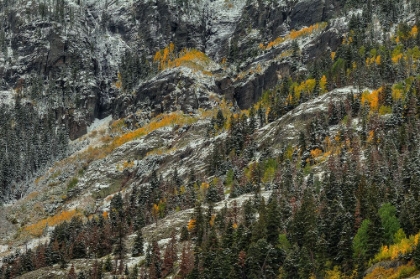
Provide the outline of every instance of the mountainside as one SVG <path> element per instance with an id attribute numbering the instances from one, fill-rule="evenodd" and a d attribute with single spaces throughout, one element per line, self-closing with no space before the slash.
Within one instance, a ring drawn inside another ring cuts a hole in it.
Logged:
<path id="1" fill-rule="evenodd" d="M 363 1 L 359 0 L 113 0 L 0 0 L 0 259 L 0 278 L 408 278 L 420 273 L 420 163 L 420 49 L 419 22 L 420 4 L 418 0 Z"/>

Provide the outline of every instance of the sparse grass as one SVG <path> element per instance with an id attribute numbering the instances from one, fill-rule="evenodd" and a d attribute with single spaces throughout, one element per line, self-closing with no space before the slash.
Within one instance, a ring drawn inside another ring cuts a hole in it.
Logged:
<path id="1" fill-rule="evenodd" d="M 32 200 L 36 198 L 39 194 L 40 193 L 35 191 L 31 193 L 26 197 L 28 200 Z"/>
<path id="2" fill-rule="evenodd" d="M 43 177 L 44 176 L 40 176 L 36 178 L 34 182 L 35 182 L 36 185 L 38 185 L 40 181 Z"/>
<path id="3" fill-rule="evenodd" d="M 112 183 L 111 184 L 109 187 L 101 189 L 96 193 L 93 195 L 95 198 L 96 199 L 103 199 L 112 194 L 120 190 L 121 185 L 121 181 L 117 180 Z"/>
<path id="4" fill-rule="evenodd" d="M 79 181 L 77 177 L 73 177 L 70 181 L 67 186 L 67 190 L 71 190 L 77 185 L 78 181 Z"/>
<path id="5" fill-rule="evenodd" d="M 196 116 L 186 115 L 181 112 L 174 112 L 167 114 L 162 114 L 157 116 L 144 126 L 135 130 L 131 131 L 107 140 L 105 140 L 110 142 L 107 145 L 95 148 L 90 147 L 85 151 L 83 155 L 89 163 L 95 160 L 104 158 L 114 150 L 124 144 L 131 141 L 142 137 L 160 128 L 179 125 L 179 126 L 192 124 L 199 120 Z M 120 127 L 123 122 L 119 120 L 115 123 L 115 127 L 110 129 L 118 130 L 116 127 Z"/>
<path id="6" fill-rule="evenodd" d="M 61 183 L 57 181 L 53 182 L 50 182 L 46 185 L 51 188 L 59 185 Z"/>
<path id="7" fill-rule="evenodd" d="M 117 166 L 117 170 L 120 171 L 124 171 L 126 169 L 132 168 L 134 165 L 134 161 L 127 161 L 127 160 L 122 163 L 123 164 L 118 164 Z"/>
<path id="8" fill-rule="evenodd" d="M 89 135 L 90 138 L 95 138 L 97 136 L 98 132 L 97 130 L 93 130 Z"/>
<path id="9" fill-rule="evenodd" d="M 50 178 L 53 179 L 55 179 L 60 176 L 62 172 L 60 171 L 62 170 L 58 170 L 52 174 Z"/>
<path id="10" fill-rule="evenodd" d="M 121 133 L 123 128 L 124 126 L 125 128 L 125 120 L 123 119 L 118 119 L 120 120 L 113 121 L 111 125 L 110 126 L 110 132 L 113 133 Z"/>
<path id="11" fill-rule="evenodd" d="M 85 171 L 85 168 L 81 168 L 80 170 L 79 168 L 78 175 L 79 177 L 80 175 L 80 177 L 84 175 Z"/>

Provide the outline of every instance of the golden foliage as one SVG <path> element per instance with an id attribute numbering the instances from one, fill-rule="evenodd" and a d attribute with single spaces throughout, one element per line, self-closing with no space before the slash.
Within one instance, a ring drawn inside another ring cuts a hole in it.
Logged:
<path id="1" fill-rule="evenodd" d="M 353 274 L 346 275 L 341 272 L 339 267 L 337 266 L 333 266 L 335 267 L 331 270 L 328 270 L 327 269 L 325 278 L 328 279 L 353 279 L 357 278 L 357 272 L 356 270 L 351 273 Z M 315 278 L 314 276 L 313 278 Z M 311 277 L 312 279 L 312 276 Z"/>
<path id="2" fill-rule="evenodd" d="M 263 50 L 268 50 L 283 43 L 283 42 L 291 40 L 295 40 L 301 37 L 308 36 L 316 32 L 322 31 L 326 28 L 327 24 L 326 22 L 321 22 L 323 23 L 317 23 L 308 27 L 305 27 L 299 30 L 291 30 L 289 34 L 284 37 L 279 37 L 274 40 L 270 42 L 265 46 L 261 43 L 259 44 L 259 48 Z"/>
<path id="3" fill-rule="evenodd" d="M 321 149 L 316 148 L 316 149 L 311 150 L 310 153 L 313 158 L 315 158 L 319 157 L 323 153 Z"/>
<path id="4" fill-rule="evenodd" d="M 214 226 L 215 222 L 216 215 L 214 214 L 212 214 L 209 222 L 209 224 L 212 228 Z"/>
<path id="5" fill-rule="evenodd" d="M 316 84 L 316 80 L 314 79 L 309 79 L 307 80 L 302 82 L 298 85 L 295 84 L 294 89 L 295 96 L 293 97 L 297 100 L 299 100 L 299 99 L 302 93 L 303 94 L 310 95 L 314 91 Z"/>
<path id="6" fill-rule="evenodd" d="M 379 94 L 382 93 L 383 89 L 383 87 L 380 87 L 380 88 L 371 92 L 367 91 L 363 92 L 361 98 L 361 100 L 362 104 L 367 103 L 368 103 L 371 109 L 372 110 L 376 111 L 378 110 L 378 106 Z"/>
<path id="7" fill-rule="evenodd" d="M 205 182 L 202 182 L 201 186 L 201 190 L 202 188 L 204 190 L 209 188 L 209 183 Z"/>
<path id="8" fill-rule="evenodd" d="M 369 134 L 367 140 L 367 142 L 372 142 L 374 138 L 374 134 L 375 135 L 373 130 L 372 130 L 367 134 Z"/>
<path id="9" fill-rule="evenodd" d="M 152 215 L 156 220 L 159 214 L 159 205 L 157 204 L 153 204 L 152 209 Z"/>
<path id="10" fill-rule="evenodd" d="M 326 271 L 326 277 L 324 278 L 329 279 L 341 279 L 342 277 L 341 278 L 341 273 L 338 267 L 339 266 L 333 266 L 335 267 L 331 270 Z"/>
<path id="11" fill-rule="evenodd" d="M 155 53 L 153 60 L 155 62 L 158 64 L 158 69 L 161 70 L 182 66 L 187 66 L 194 69 L 200 68 L 196 65 L 196 62 L 208 62 L 209 58 L 202 52 L 196 49 L 184 49 L 178 54 L 174 53 L 175 47 L 172 41 L 168 46 L 161 50 Z"/>
<path id="12" fill-rule="evenodd" d="M 328 24 L 324 22 L 322 23 L 317 23 L 308 27 L 306 27 L 296 31 L 297 30 L 292 30 L 289 35 L 290 38 L 294 40 L 300 37 L 309 35 L 317 31 L 319 31 L 325 29 L 327 25 Z"/>
<path id="13" fill-rule="evenodd" d="M 373 64 L 380 65 L 381 63 L 381 56 L 379 55 L 377 56 L 375 56 L 366 58 L 366 65 L 369 66 Z"/>
<path id="14" fill-rule="evenodd" d="M 377 262 L 387 260 L 394 260 L 398 258 L 399 256 L 404 255 L 411 253 L 418 243 L 420 235 L 420 233 L 416 234 L 416 235 L 401 239 L 398 243 L 388 246 L 382 246 L 378 254 L 374 257 L 374 262 Z"/>
<path id="15" fill-rule="evenodd" d="M 395 268 L 386 269 L 383 267 L 378 267 L 374 269 L 371 273 L 364 277 L 364 279 L 374 279 L 381 278 L 394 279 L 405 278 L 410 275 L 416 270 L 415 266 L 412 261 L 411 261 L 406 264 L 398 267 L 394 269 Z"/>
<path id="16" fill-rule="evenodd" d="M 23 230 L 36 237 L 40 237 L 43 233 L 44 229 L 49 226 L 55 226 L 69 220 L 76 216 L 81 216 L 81 213 L 76 210 L 72 210 L 68 211 L 64 211 L 53 216 L 39 221 L 37 223 L 26 226 Z"/>
<path id="17" fill-rule="evenodd" d="M 326 92 L 327 92 L 327 79 L 325 75 L 323 75 L 320 80 L 319 84 L 320 88 L 320 93 L 322 94 Z"/>
<path id="18" fill-rule="evenodd" d="M 180 112 L 174 112 L 167 114 L 162 114 L 155 117 L 151 122 L 144 126 L 133 131 L 112 138 L 110 142 L 105 146 L 94 148 L 90 146 L 84 153 L 83 156 L 90 162 L 97 159 L 101 159 L 105 157 L 118 147 L 130 141 L 137 139 L 150 133 L 160 128 L 166 127 L 168 126 L 183 125 L 195 123 L 198 119 L 194 116 L 186 115 Z"/>
<path id="19" fill-rule="evenodd" d="M 188 223 L 187 228 L 189 232 L 193 231 L 196 225 L 196 220 L 194 219 L 190 219 L 190 221 Z"/>
<path id="20" fill-rule="evenodd" d="M 393 55 L 391 59 L 394 64 L 398 63 L 403 57 L 403 54 L 402 53 L 398 53 L 400 54 Z"/>
<path id="21" fill-rule="evenodd" d="M 384 115 L 392 113 L 392 107 L 388 106 L 386 106 L 382 105 L 379 109 L 379 113 L 380 115 Z"/>
<path id="22" fill-rule="evenodd" d="M 392 96 L 394 100 L 398 100 L 402 98 L 404 95 L 404 88 L 398 85 L 394 85 L 392 89 Z"/>
<path id="23" fill-rule="evenodd" d="M 253 74 L 261 74 L 262 72 L 262 67 L 260 63 L 258 63 L 249 69 L 245 71 L 239 72 L 236 78 L 237 80 L 244 79 L 244 78 L 249 76 Z"/>
<path id="24" fill-rule="evenodd" d="M 418 33 L 418 27 L 415 25 L 414 25 L 411 30 L 410 32 L 410 36 L 413 38 L 417 37 Z"/>

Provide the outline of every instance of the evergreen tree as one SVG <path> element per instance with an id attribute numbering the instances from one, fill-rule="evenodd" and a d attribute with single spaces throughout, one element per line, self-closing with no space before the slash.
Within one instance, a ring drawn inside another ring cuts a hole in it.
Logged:
<path id="1" fill-rule="evenodd" d="M 113 270 L 112 261 L 111 262 L 111 257 L 108 255 L 105 261 L 104 266 L 104 270 L 107 272 L 109 272 Z"/>
<path id="2" fill-rule="evenodd" d="M 69 271 L 67 278 L 70 279 L 76 279 L 77 277 L 75 271 L 73 263 Z"/>
<path id="3" fill-rule="evenodd" d="M 396 208 L 389 203 L 384 203 L 379 210 L 379 215 L 381 220 L 381 224 L 384 230 L 384 244 L 389 245 L 394 243 L 394 236 L 396 232 L 400 229 L 400 224 L 396 216 Z"/>
<path id="4" fill-rule="evenodd" d="M 132 256 L 135 257 L 139 257 L 137 256 L 143 255 L 143 238 L 141 229 L 137 231 L 137 233 L 136 237 L 134 241 L 133 248 Z"/>
<path id="5" fill-rule="evenodd" d="M 162 276 L 162 261 L 160 251 L 160 249 L 156 240 L 152 240 L 152 249 L 151 260 L 149 270 L 149 275 L 151 279 L 161 278 Z"/>
<path id="6" fill-rule="evenodd" d="M 279 235 L 281 227 L 282 227 L 281 220 L 281 216 L 280 209 L 278 205 L 278 202 L 275 196 L 272 195 L 267 206 L 267 242 L 273 246 L 274 248 L 277 244 Z"/>

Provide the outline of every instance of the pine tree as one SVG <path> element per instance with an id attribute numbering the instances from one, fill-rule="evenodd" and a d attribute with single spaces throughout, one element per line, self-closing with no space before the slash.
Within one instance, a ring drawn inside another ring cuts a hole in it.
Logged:
<path id="1" fill-rule="evenodd" d="M 274 248 L 277 244 L 279 235 L 281 227 L 282 227 L 281 220 L 281 215 L 280 210 L 276 197 L 272 195 L 267 206 L 267 242 L 273 246 Z"/>
<path id="2" fill-rule="evenodd" d="M 150 279 L 154 279 L 163 277 L 162 276 L 162 261 L 160 251 L 160 249 L 156 240 L 152 240 L 152 251 L 149 272 Z"/>
<path id="3" fill-rule="evenodd" d="M 139 265 L 135 264 L 132 271 L 129 276 L 128 279 L 137 279 L 139 276 L 139 271 L 138 266 Z"/>
<path id="4" fill-rule="evenodd" d="M 136 237 L 134 241 L 133 248 L 132 256 L 135 257 L 139 257 L 137 256 L 143 255 L 143 238 L 141 229 L 137 231 L 137 233 Z"/>
<path id="5" fill-rule="evenodd" d="M 73 263 L 69 271 L 68 276 L 67 278 L 70 279 L 76 279 L 77 277 L 75 271 L 75 270 Z"/>
<path id="6" fill-rule="evenodd" d="M 184 226 L 181 228 L 180 241 L 185 241 L 189 239 L 189 234 L 188 230 L 186 226 Z"/>
<path id="7" fill-rule="evenodd" d="M 162 269 L 162 277 L 165 277 L 170 274 L 174 271 L 174 264 L 177 260 L 176 238 L 175 231 L 174 232 L 173 230 L 172 235 L 170 242 L 167 245 L 164 254 Z"/>
<path id="8" fill-rule="evenodd" d="M 259 218 L 257 222 L 253 224 L 252 233 L 252 242 L 256 242 L 260 239 L 266 239 L 267 235 L 267 214 L 264 199 L 262 198 L 260 203 L 259 210 Z"/>
<path id="9" fill-rule="evenodd" d="M 381 207 L 378 212 L 381 220 L 381 224 L 384 230 L 384 242 L 387 246 L 394 243 L 394 236 L 396 232 L 400 229 L 400 224 L 396 216 L 396 208 L 389 203 L 384 203 Z"/>
<path id="10" fill-rule="evenodd" d="M 210 183 L 209 187 L 207 191 L 206 200 L 209 203 L 215 203 L 221 200 L 221 198 L 215 185 L 212 184 L 214 183 Z"/>
<path id="11" fill-rule="evenodd" d="M 73 246 L 73 258 L 77 259 L 84 258 L 87 256 L 86 246 L 83 240 L 83 236 L 77 238 Z"/>
<path id="12" fill-rule="evenodd" d="M 416 247 L 413 253 L 413 259 L 416 267 L 419 268 L 420 266 L 420 242 L 419 242 Z"/>
<path id="13" fill-rule="evenodd" d="M 111 262 L 111 257 L 108 255 L 105 261 L 104 268 L 105 271 L 107 272 L 111 272 L 113 269 L 112 260 Z"/>
<path id="14" fill-rule="evenodd" d="M 191 250 L 190 243 L 183 245 L 180 262 L 180 269 L 178 275 L 179 278 L 182 279 L 186 278 L 189 273 L 191 272 L 194 267 L 194 256 Z"/>

